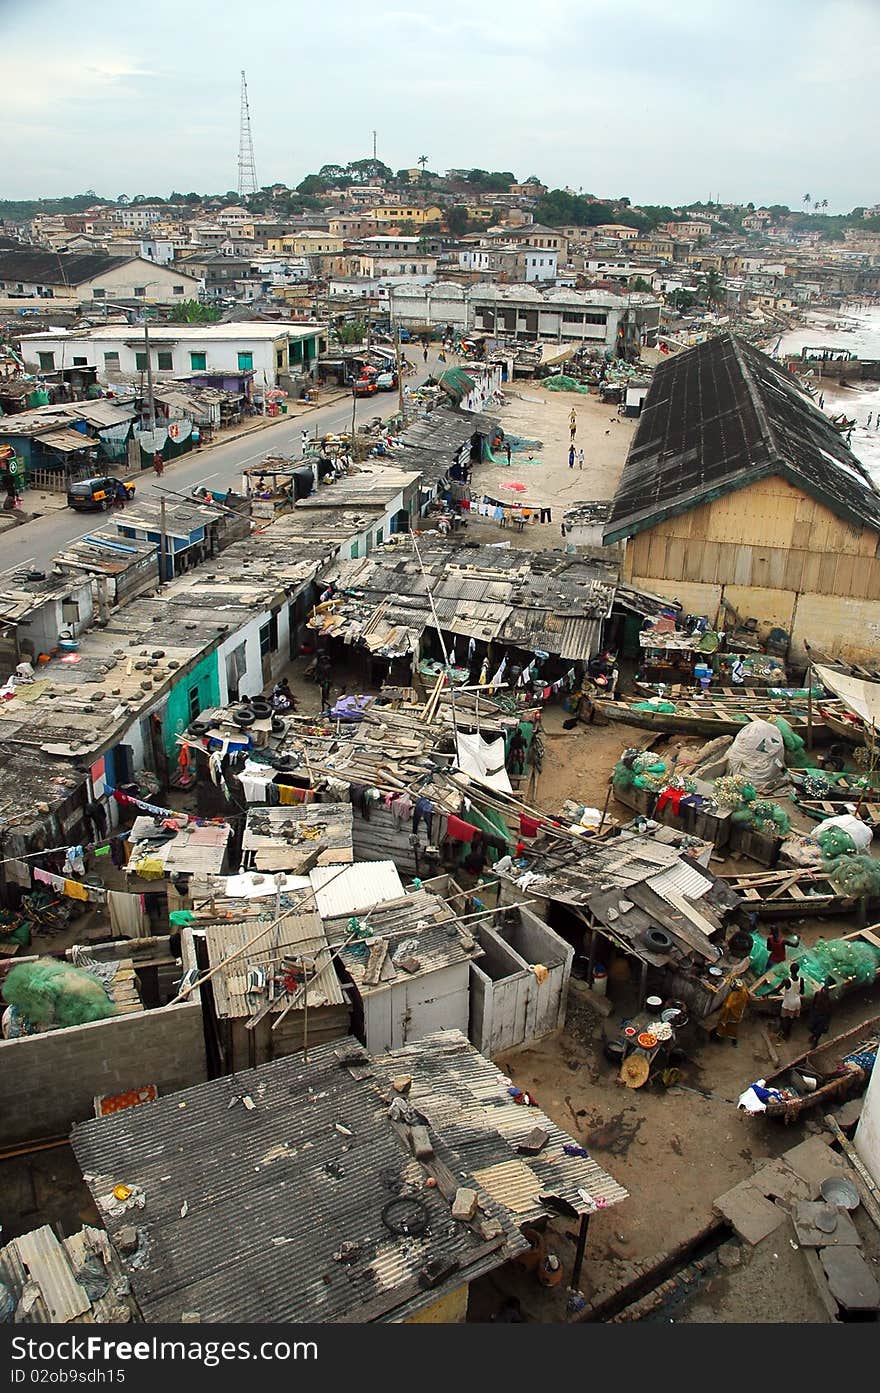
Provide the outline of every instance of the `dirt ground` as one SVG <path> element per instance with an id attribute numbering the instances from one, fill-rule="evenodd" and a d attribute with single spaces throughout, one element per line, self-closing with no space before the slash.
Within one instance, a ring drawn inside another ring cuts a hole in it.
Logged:
<path id="1" fill-rule="evenodd" d="M 508 541 L 513 547 L 544 550 L 565 545 L 560 531 L 564 511 L 578 503 L 611 498 L 615 492 L 637 421 L 618 415 L 616 407 L 602 404 L 595 395 L 542 391 L 537 384 L 528 383 L 504 388 L 505 403 L 499 414 L 500 423 L 514 446 L 511 465 L 485 463 L 474 468 L 472 493 L 532 506 L 550 506 L 552 513 L 550 524 L 530 523 L 522 533 L 474 515 L 468 522 L 468 536 L 480 541 Z M 584 449 L 584 469 L 568 467 L 570 410 L 576 412 L 575 450 Z M 509 489 L 511 483 L 525 484 L 523 491 Z"/>

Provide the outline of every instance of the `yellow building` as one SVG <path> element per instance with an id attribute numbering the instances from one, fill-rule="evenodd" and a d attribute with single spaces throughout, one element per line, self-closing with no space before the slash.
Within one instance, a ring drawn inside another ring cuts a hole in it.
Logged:
<path id="1" fill-rule="evenodd" d="M 398 205 L 388 204 L 365 209 L 364 216 L 380 222 L 390 222 L 394 223 L 411 222 L 417 225 L 421 225 L 432 222 L 439 222 L 443 216 L 443 211 L 440 207 L 432 205 L 425 207 L 415 207 L 402 204 Z"/>
<path id="2" fill-rule="evenodd" d="M 286 235 L 280 237 L 267 239 L 267 250 L 272 253 L 297 256 L 320 255 L 334 255 L 342 252 L 344 245 L 343 238 L 326 232 L 314 231 L 304 231 L 299 233 Z"/>
<path id="3" fill-rule="evenodd" d="M 655 372 L 604 533 L 605 544 L 626 541 L 623 573 L 628 583 L 679 600 L 686 612 L 708 616 L 713 625 L 722 621 L 725 601 L 744 617 L 756 617 L 762 638 L 774 627 L 789 635 L 791 658 L 806 663 L 806 643 L 844 661 L 876 665 L 880 614 L 880 493 L 831 423 L 768 357 L 747 343 L 727 333 L 662 363 Z"/>

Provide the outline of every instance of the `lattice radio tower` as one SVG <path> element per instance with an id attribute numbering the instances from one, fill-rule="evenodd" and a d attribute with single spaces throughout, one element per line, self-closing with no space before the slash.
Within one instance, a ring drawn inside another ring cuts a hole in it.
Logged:
<path id="1" fill-rule="evenodd" d="M 244 198 L 257 192 L 257 183 L 245 70 L 241 70 L 241 90 L 240 137 L 238 159 L 238 192 L 240 197 Z"/>

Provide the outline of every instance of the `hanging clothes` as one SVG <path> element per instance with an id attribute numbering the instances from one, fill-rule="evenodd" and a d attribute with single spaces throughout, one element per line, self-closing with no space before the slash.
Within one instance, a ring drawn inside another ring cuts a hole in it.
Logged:
<path id="1" fill-rule="evenodd" d="M 34 879 L 35 881 L 46 885 L 59 892 L 63 892 L 64 888 L 65 880 L 63 876 L 54 874 L 46 871 L 42 868 L 36 867 L 33 872 Z"/>
<path id="2" fill-rule="evenodd" d="M 524 837 L 532 838 L 536 837 L 542 824 L 538 819 L 530 817 L 520 814 L 519 819 L 520 835 Z"/>
<path id="3" fill-rule="evenodd" d="M 63 892 L 67 897 L 87 902 L 89 899 L 89 894 L 87 888 L 80 883 L 70 879 L 63 880 Z"/>
<path id="4" fill-rule="evenodd" d="M 147 920 L 145 910 L 145 897 L 111 890 L 108 894 L 108 904 L 111 928 L 114 934 L 130 938 L 145 937 L 147 932 Z"/>
<path id="5" fill-rule="evenodd" d="M 424 820 L 426 827 L 427 836 L 430 842 L 432 834 L 433 815 L 434 811 L 431 801 L 420 796 L 414 804 L 413 821 L 412 827 L 413 835 L 417 833 L 420 820 Z"/>
<path id="6" fill-rule="evenodd" d="M 450 814 L 447 819 L 446 836 L 454 840 L 467 843 L 471 843 L 475 834 L 478 830 L 477 827 L 464 821 L 456 816 Z"/>
<path id="7" fill-rule="evenodd" d="M 74 845 L 67 848 L 63 870 L 65 875 L 74 876 L 80 876 L 85 874 L 84 850 L 82 845 Z"/>
<path id="8" fill-rule="evenodd" d="M 399 826 L 408 821 L 413 811 L 414 803 L 408 792 L 404 792 L 398 796 L 392 798 L 391 809 L 392 817 Z"/>

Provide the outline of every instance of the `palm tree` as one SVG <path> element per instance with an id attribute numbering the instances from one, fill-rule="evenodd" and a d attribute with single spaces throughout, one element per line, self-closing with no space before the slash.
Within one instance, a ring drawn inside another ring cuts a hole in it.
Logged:
<path id="1" fill-rule="evenodd" d="M 417 162 L 421 168 L 421 178 L 424 183 L 427 163 L 429 157 L 425 154 L 421 154 L 418 159 Z"/>
<path id="2" fill-rule="evenodd" d="M 812 202 L 810 193 L 806 193 L 803 197 L 803 202 L 806 208 Z"/>
<path id="3" fill-rule="evenodd" d="M 704 286 L 704 293 L 707 304 L 723 303 L 726 298 L 722 277 L 718 271 L 713 268 L 707 274 Z"/>
<path id="4" fill-rule="evenodd" d="M 816 208 L 827 209 L 828 205 L 828 201 L 827 198 L 824 198 L 813 205 Z"/>

